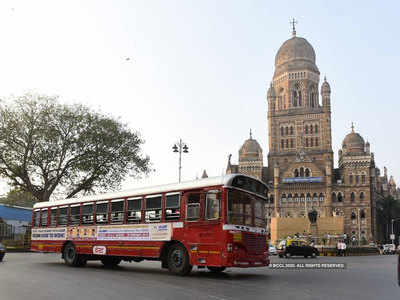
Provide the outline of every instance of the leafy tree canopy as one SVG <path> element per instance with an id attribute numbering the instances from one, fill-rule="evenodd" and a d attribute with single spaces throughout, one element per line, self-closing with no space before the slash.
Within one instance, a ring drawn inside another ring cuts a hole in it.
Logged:
<path id="1" fill-rule="evenodd" d="M 3 198 L 0 198 L 0 203 L 14 206 L 29 207 L 33 207 L 33 206 L 38 200 L 34 197 L 33 197 L 31 193 L 23 191 L 16 189 L 12 189 L 14 190 L 9 191 L 7 195 Z"/>
<path id="2" fill-rule="evenodd" d="M 26 94 L 0 105 L 0 176 L 4 177 L 18 190 L 28 192 L 40 201 L 48 201 L 54 192 L 66 194 L 68 199 L 80 193 L 89 193 L 97 191 L 113 190 L 119 188 L 122 181 L 127 175 L 138 177 L 149 172 L 149 157 L 142 155 L 140 146 L 144 143 L 137 132 L 133 131 L 113 117 L 95 111 L 83 105 L 69 105 L 60 103 L 57 97 L 46 96 L 34 94 Z"/>

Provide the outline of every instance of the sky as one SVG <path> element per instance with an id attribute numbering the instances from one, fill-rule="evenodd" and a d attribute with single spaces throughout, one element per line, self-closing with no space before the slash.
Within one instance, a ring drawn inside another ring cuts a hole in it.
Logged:
<path id="1" fill-rule="evenodd" d="M 331 88 L 333 150 L 337 167 L 337 154 L 343 139 L 351 130 L 351 122 L 355 123 L 355 130 L 370 142 L 377 166 L 382 170 L 385 165 L 392 176 L 400 183 L 400 164 L 398 130 L 400 106 L 397 93 L 400 45 L 398 19 L 399 3 L 395 1 L 177 1 L 118 1 L 55 1 L 12 1 L 2 0 L 0 4 L 0 98 L 31 92 L 59 96 L 64 103 L 81 103 L 119 118 L 131 128 L 139 132 L 144 140 L 143 153 L 149 155 L 154 171 L 141 180 L 127 179 L 123 184 L 124 189 L 147 185 L 169 183 L 178 181 L 178 155 L 172 152 L 172 147 L 180 138 L 189 146 L 189 153 L 182 156 L 182 180 L 191 180 L 201 176 L 204 169 L 211 176 L 218 176 L 225 172 L 228 155 L 233 153 L 232 162 L 238 161 L 238 149 L 248 137 L 250 128 L 263 149 L 265 166 L 268 152 L 266 91 L 272 79 L 275 55 L 283 42 L 291 37 L 290 19 L 294 17 L 298 22 L 296 29 L 297 35 L 306 38 L 312 45 L 316 53 L 316 63 L 321 73 L 321 79 L 326 76 Z M 0 193 L 8 189 L 3 183 Z"/>

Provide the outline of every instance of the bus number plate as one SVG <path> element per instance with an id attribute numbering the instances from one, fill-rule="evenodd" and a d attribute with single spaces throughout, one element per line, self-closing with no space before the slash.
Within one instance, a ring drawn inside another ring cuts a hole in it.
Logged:
<path id="1" fill-rule="evenodd" d="M 93 254 L 100 255 L 105 255 L 106 253 L 106 247 L 104 246 L 94 246 L 93 249 Z"/>

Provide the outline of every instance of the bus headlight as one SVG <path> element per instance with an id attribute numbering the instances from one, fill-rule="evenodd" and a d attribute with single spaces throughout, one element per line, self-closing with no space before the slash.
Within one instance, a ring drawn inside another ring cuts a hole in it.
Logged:
<path id="1" fill-rule="evenodd" d="M 232 252 L 232 250 L 233 248 L 231 243 L 228 243 L 227 246 L 227 252 Z"/>

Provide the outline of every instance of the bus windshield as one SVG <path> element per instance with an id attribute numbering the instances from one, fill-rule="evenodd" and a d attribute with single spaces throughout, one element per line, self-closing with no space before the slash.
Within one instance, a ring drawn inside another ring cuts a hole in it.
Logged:
<path id="1" fill-rule="evenodd" d="M 228 223 L 238 225 L 243 225 L 260 227 L 265 228 L 266 224 L 265 219 L 265 200 L 260 197 L 255 196 L 251 194 L 241 191 L 232 189 L 228 191 Z M 253 211 L 252 207 L 254 207 L 254 214 L 252 213 Z"/>

